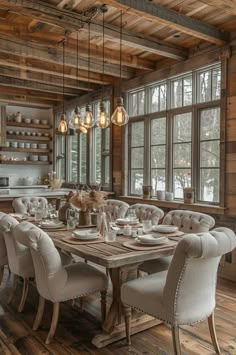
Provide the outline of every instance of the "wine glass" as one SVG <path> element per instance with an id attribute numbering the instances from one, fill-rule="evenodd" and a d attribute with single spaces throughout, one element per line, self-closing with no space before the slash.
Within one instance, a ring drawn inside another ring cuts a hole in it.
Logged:
<path id="1" fill-rule="evenodd" d="M 152 230 L 152 221 L 150 220 L 145 220 L 141 223 L 143 223 L 143 231 L 145 234 L 151 232 Z"/>

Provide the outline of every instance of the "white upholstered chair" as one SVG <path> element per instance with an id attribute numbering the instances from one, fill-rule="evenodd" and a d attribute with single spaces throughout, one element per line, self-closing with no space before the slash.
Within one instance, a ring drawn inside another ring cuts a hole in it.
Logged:
<path id="1" fill-rule="evenodd" d="M 101 292 L 101 300 L 102 320 L 105 320 L 106 306 L 106 292 L 108 284 L 107 276 L 102 272 L 92 266 L 82 262 L 68 265 L 64 267 L 61 262 L 61 258 L 50 237 L 43 230 L 28 222 L 21 222 L 14 230 L 15 238 L 21 243 L 30 248 L 33 260 L 35 271 L 36 286 L 40 295 L 38 310 L 33 327 L 34 330 L 37 330 L 42 320 L 44 308 L 45 299 L 53 302 L 53 313 L 51 325 L 47 338 L 46 343 L 49 344 L 54 335 L 57 326 L 59 313 L 59 303 L 63 301 L 80 297 L 97 292 Z"/>
<path id="2" fill-rule="evenodd" d="M 161 219 L 163 218 L 164 214 L 163 210 L 155 206 L 146 204 L 135 204 L 129 207 L 135 210 L 137 218 L 141 221 L 148 219 L 150 219 L 151 220 L 153 225 L 154 225 L 158 224 Z"/>
<path id="3" fill-rule="evenodd" d="M 186 210 L 174 210 L 167 213 L 164 218 L 162 224 L 168 225 L 172 225 L 177 226 L 179 230 L 185 233 L 195 233 L 206 232 L 213 228 L 215 224 L 214 218 L 208 215 L 203 213 Z M 162 271 L 167 270 L 171 262 L 172 256 L 163 257 L 158 259 L 145 262 L 141 265 L 139 269 L 150 274 Z"/>
<path id="4" fill-rule="evenodd" d="M 34 203 L 39 205 L 41 208 L 42 209 L 46 209 L 48 203 L 47 199 L 43 197 L 31 196 L 25 196 L 23 197 L 15 198 L 13 201 L 12 205 L 15 213 L 27 214 Z"/>
<path id="5" fill-rule="evenodd" d="M 193 324 L 208 319 L 209 328 L 212 341 L 216 353 L 220 353 L 219 347 L 215 332 L 214 319 L 215 297 L 218 265 L 222 255 L 231 251 L 236 247 L 236 238 L 234 232 L 230 229 L 221 227 L 209 232 L 187 235 L 181 240 L 177 246 L 168 271 L 161 272 L 130 281 L 122 285 L 121 292 L 121 298 L 124 306 L 128 344 L 130 344 L 130 325 L 131 311 L 130 307 L 134 307 L 171 325 L 174 350 L 174 354 L 181 354 L 179 338 L 179 326 L 184 325 Z"/>
<path id="6" fill-rule="evenodd" d="M 4 266 L 8 265 L 7 251 L 6 248 L 3 232 L 0 229 L 0 285 L 1 285 L 4 273 Z M 7 215 L 6 214 L 1 212 L 0 213 L 0 224 L 3 217 Z"/>
<path id="7" fill-rule="evenodd" d="M 19 279 L 19 277 L 23 277 L 23 287 L 21 299 L 18 309 L 19 312 L 22 312 L 24 307 L 28 292 L 29 280 L 30 278 L 34 277 L 34 269 L 32 259 L 29 248 L 23 245 L 18 242 L 13 234 L 15 227 L 19 224 L 17 220 L 9 215 L 6 215 L 1 218 L 0 231 L 3 233 L 7 252 L 9 268 L 11 272 L 14 276 L 14 281 L 10 296 L 8 302 L 10 303 L 15 295 L 15 294 Z"/>
<path id="8" fill-rule="evenodd" d="M 129 206 L 126 202 L 118 200 L 112 199 L 108 199 L 106 200 L 106 204 L 104 207 L 104 211 L 106 212 L 110 212 L 111 216 L 113 219 L 126 217 L 125 216 L 126 214 L 129 207 Z"/>

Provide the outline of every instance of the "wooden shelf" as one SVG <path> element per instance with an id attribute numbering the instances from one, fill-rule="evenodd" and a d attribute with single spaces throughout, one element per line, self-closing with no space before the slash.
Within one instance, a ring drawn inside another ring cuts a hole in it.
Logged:
<path id="1" fill-rule="evenodd" d="M 46 161 L 48 162 L 38 161 L 29 161 L 31 160 L 23 161 L 19 161 L 21 160 L 16 161 L 4 160 L 0 160 L 0 164 L 9 164 L 13 165 L 11 164 L 26 165 L 49 165 L 53 163 Z"/>
<path id="2" fill-rule="evenodd" d="M 25 135 L 27 136 L 17 135 L 7 135 L 7 140 L 13 140 L 18 141 L 16 140 L 32 141 L 50 141 L 51 139 L 51 137 L 37 136 L 31 136 Z"/>
<path id="3" fill-rule="evenodd" d="M 48 149 L 39 149 L 35 148 L 37 149 L 25 148 L 21 148 L 5 147 L 0 147 L 1 152 L 2 151 L 11 152 L 19 152 L 19 153 L 23 152 L 30 153 L 38 153 L 49 154 L 50 152 L 50 150 Z"/>
<path id="4" fill-rule="evenodd" d="M 50 125 L 46 125 L 40 124 L 29 123 L 21 122 L 22 123 L 8 121 L 6 124 L 7 124 L 7 126 L 19 127 L 28 128 L 46 129 L 50 129 L 51 127 Z"/>

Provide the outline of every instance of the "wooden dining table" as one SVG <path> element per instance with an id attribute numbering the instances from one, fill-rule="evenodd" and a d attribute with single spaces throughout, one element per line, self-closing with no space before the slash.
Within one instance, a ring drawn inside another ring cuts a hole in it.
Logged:
<path id="1" fill-rule="evenodd" d="M 125 337 L 125 326 L 120 295 L 121 285 L 127 281 L 138 277 L 138 269 L 139 265 L 146 261 L 173 254 L 177 241 L 169 241 L 165 244 L 156 247 L 150 250 L 133 250 L 122 244 L 132 239 L 124 236 L 118 236 L 115 242 L 100 242 L 90 243 L 83 242 L 76 244 L 71 244 L 69 241 L 72 235 L 72 231 L 65 230 L 50 230 L 46 232 L 52 239 L 56 247 L 81 257 L 98 265 L 102 266 L 108 270 L 112 284 L 112 301 L 103 326 L 103 331 L 93 338 L 92 342 L 98 349 Z M 154 326 L 161 322 L 150 316 L 135 312 L 131 324 L 131 333 L 134 334 Z"/>

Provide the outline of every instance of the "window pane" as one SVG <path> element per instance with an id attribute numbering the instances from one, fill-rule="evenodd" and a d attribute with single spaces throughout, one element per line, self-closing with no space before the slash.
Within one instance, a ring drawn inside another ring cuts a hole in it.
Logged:
<path id="1" fill-rule="evenodd" d="M 215 203 L 219 202 L 219 193 L 220 189 L 219 185 L 220 177 L 219 173 L 219 169 L 201 169 L 200 176 L 200 200 L 202 201 L 215 202 Z"/>
<path id="2" fill-rule="evenodd" d="M 96 155 L 96 183 L 101 183 L 101 129 L 99 128 L 95 128 L 95 133 L 96 147 L 95 145 L 96 152 L 95 157 Z"/>
<path id="3" fill-rule="evenodd" d="M 198 90 L 199 96 L 199 102 L 203 102 L 210 101 L 211 99 L 211 71 L 207 71 L 199 74 L 199 86 Z"/>
<path id="4" fill-rule="evenodd" d="M 213 109 L 202 110 L 201 112 L 200 119 L 200 140 L 204 140 L 219 139 L 220 137 L 220 108 L 215 108 Z"/>
<path id="5" fill-rule="evenodd" d="M 131 103 L 130 112 L 129 111 L 130 116 L 137 116 L 138 112 L 137 97 L 137 93 L 133 93 L 132 95 L 131 93 L 131 101 L 130 99 Z"/>
<path id="6" fill-rule="evenodd" d="M 156 190 L 165 190 L 165 169 L 152 169 L 152 188 L 154 192 L 155 194 L 156 192 Z"/>
<path id="7" fill-rule="evenodd" d="M 142 194 L 143 178 L 143 171 L 141 168 L 140 170 L 136 169 L 135 170 L 131 170 L 131 194 L 137 194 L 141 195 Z"/>
<path id="8" fill-rule="evenodd" d="M 220 68 L 216 68 L 218 69 L 213 69 L 212 74 L 212 100 L 219 99 L 220 99 L 221 85 L 221 72 Z"/>
<path id="9" fill-rule="evenodd" d="M 138 115 L 143 115 L 144 113 L 144 103 L 145 93 L 146 92 L 142 91 L 138 93 Z"/>
<path id="10" fill-rule="evenodd" d="M 176 108 L 178 107 L 182 107 L 183 104 L 182 99 L 182 79 L 171 82 L 173 83 L 172 84 L 172 107 Z"/>
<path id="11" fill-rule="evenodd" d="M 151 167 L 154 168 L 165 168 L 165 145 L 160 145 L 162 146 L 153 146 L 151 149 Z"/>
<path id="12" fill-rule="evenodd" d="M 165 144 L 166 142 L 166 118 L 162 118 L 158 119 L 153 119 L 151 122 L 151 145 L 161 144 Z"/>
<path id="13" fill-rule="evenodd" d="M 151 91 L 151 112 L 155 112 L 159 111 L 159 85 L 158 87 L 152 88 Z"/>
<path id="14" fill-rule="evenodd" d="M 185 78 L 183 82 L 184 84 L 184 106 L 191 105 L 192 103 L 192 78 L 190 77 L 186 78 Z"/>
<path id="15" fill-rule="evenodd" d="M 61 148 L 61 153 L 64 157 L 64 158 L 59 160 L 59 169 L 60 177 L 62 180 L 66 180 L 65 162 L 65 153 L 66 155 L 65 148 L 65 141 L 66 137 L 65 136 L 61 136 L 60 138 L 59 145 L 60 148 L 59 149 Z"/>
<path id="16" fill-rule="evenodd" d="M 107 186 L 109 184 L 110 180 L 110 158 L 109 156 L 105 156 L 104 159 L 104 182 Z"/>
<path id="17" fill-rule="evenodd" d="M 191 185 L 191 170 L 189 169 L 174 169 L 173 174 L 173 187 L 174 197 L 177 198 L 183 199 L 183 188 L 192 186 Z"/>
<path id="18" fill-rule="evenodd" d="M 187 142 L 191 141 L 192 129 L 192 114 L 190 113 L 186 113 L 184 114 L 176 115 L 174 118 L 174 130 L 173 139 L 174 143 L 179 142 Z"/>
<path id="19" fill-rule="evenodd" d="M 79 157 L 80 163 L 79 169 L 80 173 L 80 182 L 84 184 L 87 182 L 86 175 L 86 166 L 87 164 L 86 153 L 87 135 L 85 134 L 80 134 L 79 143 L 80 141 L 80 159 Z"/>
<path id="20" fill-rule="evenodd" d="M 77 135 L 70 137 L 71 141 L 71 145 L 70 162 L 71 175 L 71 179 L 73 182 L 77 182 L 78 176 L 78 140 Z"/>
<path id="21" fill-rule="evenodd" d="M 131 153 L 131 168 L 143 168 L 144 156 L 144 149 L 142 148 L 132 148 Z"/>
<path id="22" fill-rule="evenodd" d="M 165 110 L 166 110 L 166 99 L 167 85 L 165 84 L 163 85 L 161 85 L 160 88 L 160 111 Z"/>
<path id="23" fill-rule="evenodd" d="M 181 144 L 176 144 L 174 145 L 173 158 L 173 167 L 176 168 L 180 167 L 184 168 L 189 167 L 187 168 L 191 168 L 191 143 L 185 143 Z"/>
<path id="24" fill-rule="evenodd" d="M 139 146 L 143 146 L 144 144 L 144 123 L 143 121 L 141 122 L 135 122 L 131 124 L 131 145 L 132 147 Z"/>
<path id="25" fill-rule="evenodd" d="M 107 151 L 111 150 L 110 149 L 110 127 L 109 127 L 105 129 L 104 130 L 104 149 Z"/>
<path id="26" fill-rule="evenodd" d="M 209 141 L 201 142 L 200 145 L 200 167 L 219 167 L 220 161 L 220 147 L 218 139 L 217 141 Z"/>

